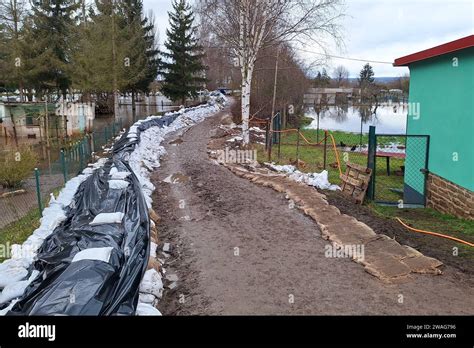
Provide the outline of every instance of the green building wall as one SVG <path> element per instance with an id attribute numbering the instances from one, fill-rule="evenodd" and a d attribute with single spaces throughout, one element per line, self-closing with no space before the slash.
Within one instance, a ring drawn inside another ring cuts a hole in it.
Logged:
<path id="1" fill-rule="evenodd" d="M 420 118 L 409 114 L 407 118 L 407 134 L 430 135 L 429 171 L 474 192 L 474 47 L 410 64 L 410 82 L 409 103 L 419 103 L 420 111 Z M 406 160 L 406 172 L 413 173 L 423 167 L 424 160 L 420 153 L 420 138 L 407 139 Z M 423 175 L 405 176 L 405 198 L 408 192 L 424 194 L 424 184 Z M 454 66 L 454 58 L 457 58 L 457 67 Z"/>

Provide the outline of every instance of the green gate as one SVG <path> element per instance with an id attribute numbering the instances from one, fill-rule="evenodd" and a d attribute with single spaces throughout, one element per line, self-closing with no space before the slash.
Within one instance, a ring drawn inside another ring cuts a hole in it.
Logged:
<path id="1" fill-rule="evenodd" d="M 369 188 L 368 197 L 377 203 L 402 206 L 406 207 L 411 206 L 425 206 L 426 200 L 426 185 L 428 169 L 429 151 L 429 145 L 430 139 L 429 135 L 384 134 L 375 134 L 375 127 L 371 127 L 369 134 L 368 167 L 372 169 L 372 178 Z"/>

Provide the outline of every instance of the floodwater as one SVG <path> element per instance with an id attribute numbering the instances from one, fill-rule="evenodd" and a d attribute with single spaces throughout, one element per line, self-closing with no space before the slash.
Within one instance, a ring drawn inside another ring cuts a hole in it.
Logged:
<path id="1" fill-rule="evenodd" d="M 120 100 L 117 117 L 114 119 L 113 114 L 101 115 L 97 113 L 93 125 L 93 131 L 101 131 L 105 127 L 111 125 L 114 120 L 121 123 L 123 127 L 130 127 L 132 124 L 140 119 L 143 119 L 151 115 L 155 115 L 159 113 L 176 110 L 177 107 L 173 105 L 170 100 L 163 96 L 151 96 L 147 97 L 143 97 L 141 101 L 136 101 L 136 119 L 133 121 L 133 116 L 131 102 L 131 97 L 121 97 Z"/>
<path id="2" fill-rule="evenodd" d="M 408 109 L 407 104 L 391 103 L 386 103 L 378 106 L 377 108 L 368 106 L 330 106 L 318 112 L 313 109 L 309 110 L 305 115 L 313 119 L 310 125 L 305 128 L 311 129 L 335 130 L 356 133 L 360 133 L 362 127 L 362 133 L 368 133 L 370 126 L 375 126 L 377 134 L 405 134 Z"/>

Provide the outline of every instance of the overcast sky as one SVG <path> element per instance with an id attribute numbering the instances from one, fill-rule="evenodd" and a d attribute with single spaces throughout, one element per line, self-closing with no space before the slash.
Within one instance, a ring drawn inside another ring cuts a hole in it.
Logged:
<path id="1" fill-rule="evenodd" d="M 330 47 L 330 54 L 338 56 L 377 61 L 390 62 L 399 57 L 425 49 L 469 35 L 474 34 L 474 0 L 346 0 L 346 17 L 343 21 L 345 47 Z M 165 30 L 168 24 L 168 18 L 167 11 L 171 11 L 171 0 L 144 0 L 145 9 L 154 12 L 162 43 L 166 38 Z M 327 67 L 330 73 L 334 67 L 341 64 L 347 67 L 352 77 L 357 76 L 364 62 L 331 58 L 327 63 Z M 407 68 L 395 68 L 388 64 L 371 63 L 377 76 L 400 76 L 409 71 Z M 318 57 L 307 53 L 301 53 L 301 57 L 308 63 Z M 307 49 L 314 51 L 318 51 L 316 47 Z"/>

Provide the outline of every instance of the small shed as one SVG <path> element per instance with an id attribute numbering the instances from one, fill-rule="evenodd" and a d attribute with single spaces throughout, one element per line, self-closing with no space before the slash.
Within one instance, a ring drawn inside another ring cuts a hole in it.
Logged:
<path id="1" fill-rule="evenodd" d="M 408 66 L 410 71 L 409 110 L 417 110 L 416 114 L 409 112 L 407 119 L 407 135 L 425 134 L 430 136 L 428 168 L 428 177 L 426 183 L 405 178 L 405 185 L 415 193 L 426 194 L 426 203 L 439 211 L 474 220 L 474 53 L 474 34 L 466 37 L 402 57 L 395 60 L 394 66 Z M 406 168 L 418 161 L 408 138 L 406 153 Z"/>

